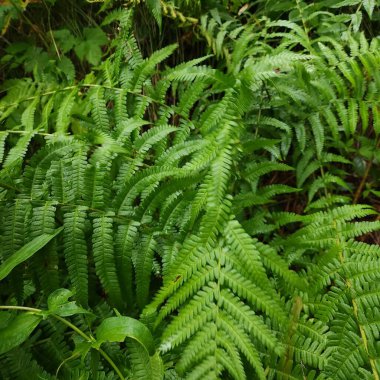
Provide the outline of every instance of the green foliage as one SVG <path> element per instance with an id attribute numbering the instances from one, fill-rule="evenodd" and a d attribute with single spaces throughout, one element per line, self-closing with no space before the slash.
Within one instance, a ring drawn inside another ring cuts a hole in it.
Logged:
<path id="1" fill-rule="evenodd" d="M 55 233 L 50 235 L 44 234 L 37 237 L 25 245 L 6 260 L 2 264 L 0 267 L 0 281 L 9 275 L 9 274 L 16 266 L 25 261 L 35 254 L 38 251 L 42 248 L 62 230 L 60 227 Z"/>
<path id="2" fill-rule="evenodd" d="M 379 322 L 379 261 L 377 204 L 379 169 L 379 42 L 372 36 L 379 19 L 376 1 L 308 2 L 290 0 L 282 2 L 129 1 L 120 9 L 117 1 L 105 1 L 76 9 L 96 9 L 85 23 L 80 12 L 81 31 L 54 18 L 62 2 L 48 2 L 46 9 L 53 14 L 54 26 L 48 25 L 53 48 L 18 41 L 10 42 L 2 61 L 9 78 L 2 85 L 3 96 L 0 100 L 0 310 L 0 377 L 6 379 L 40 378 L 89 379 L 380 379 Z M 19 20 L 6 8 L 1 14 L 13 20 L 5 32 L 11 36 L 12 27 L 29 15 L 22 13 Z M 170 34 L 174 18 L 182 27 L 174 44 Z M 189 37 L 199 44 L 182 58 Z M 157 29 L 149 44 L 143 36 Z M 107 13 L 100 27 L 96 23 L 102 13 Z"/>
<path id="3" fill-rule="evenodd" d="M 7 312 L 1 312 L 1 323 L 0 338 L 1 336 L 0 354 L 4 353 L 19 345 L 25 341 L 37 326 L 41 319 L 41 317 L 35 315 L 25 314 L 21 314 L 13 318 L 11 314 Z"/>

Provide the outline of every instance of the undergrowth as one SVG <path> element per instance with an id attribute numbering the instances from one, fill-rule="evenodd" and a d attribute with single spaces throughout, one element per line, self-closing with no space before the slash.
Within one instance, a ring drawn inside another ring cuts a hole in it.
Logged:
<path id="1" fill-rule="evenodd" d="M 7 3 L 0 13 L 3 42 L 0 130 L 0 378 L 5 379 L 236 379 L 380 379 L 380 263 L 378 201 L 380 111 L 379 107 L 380 69 L 379 39 L 375 34 L 379 17 L 377 1 L 240 1 L 223 2 L 146 0 L 121 3 L 113 1 L 71 5 L 72 19 L 60 18 L 61 1 Z M 38 27 L 34 23 L 44 11 L 50 17 Z"/>

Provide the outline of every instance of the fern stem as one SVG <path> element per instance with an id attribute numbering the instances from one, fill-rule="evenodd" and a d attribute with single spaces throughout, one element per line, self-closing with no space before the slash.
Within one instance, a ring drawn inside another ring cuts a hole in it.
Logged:
<path id="1" fill-rule="evenodd" d="M 324 186 L 325 187 L 323 187 L 326 198 L 330 195 L 329 194 L 326 186 L 325 179 L 325 172 L 323 167 L 321 164 L 320 169 L 321 177 L 323 178 Z"/>
<path id="2" fill-rule="evenodd" d="M 362 193 L 363 189 L 368 177 L 373 164 L 373 156 L 370 161 L 367 164 L 365 172 L 357 189 L 354 196 L 353 203 L 354 204 L 356 204 L 358 201 Z M 375 146 L 377 150 L 378 147 L 379 149 L 380 143 L 380 138 L 378 138 Z"/>
<path id="3" fill-rule="evenodd" d="M 291 367 L 290 365 L 293 358 L 294 352 L 294 348 L 291 344 L 294 334 L 296 333 L 300 316 L 303 306 L 303 302 L 301 296 L 295 296 L 294 303 L 291 312 L 291 318 L 287 333 L 287 336 L 285 344 L 287 348 L 280 367 L 283 372 L 286 376 L 289 376 L 291 371 Z"/>
<path id="4" fill-rule="evenodd" d="M 359 327 L 361 337 L 363 341 L 363 344 L 368 355 L 374 377 L 375 380 L 380 380 L 380 378 L 376 368 L 376 364 L 374 359 L 370 357 L 370 356 L 368 348 L 368 340 L 365 331 L 363 327 L 359 322 L 358 317 L 358 307 L 355 299 L 352 299 L 353 311 Z M 351 289 L 351 284 L 350 280 L 347 280 L 346 283 L 349 289 L 350 287 Z"/>
<path id="5" fill-rule="evenodd" d="M 366 182 L 371 168 L 373 163 L 373 160 L 369 161 L 366 167 L 366 169 L 361 181 L 355 193 L 353 201 L 353 204 L 356 204 L 358 201 L 362 193 L 364 186 Z"/>

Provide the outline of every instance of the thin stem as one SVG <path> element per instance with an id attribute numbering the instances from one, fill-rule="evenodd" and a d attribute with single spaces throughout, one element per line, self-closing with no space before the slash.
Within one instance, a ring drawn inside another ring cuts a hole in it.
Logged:
<path id="1" fill-rule="evenodd" d="M 26 307 L 20 306 L 0 306 L 0 310 L 12 310 L 27 311 L 37 313 L 41 313 L 43 310 L 35 308 Z"/>
<path id="2" fill-rule="evenodd" d="M 3 132 L 17 134 L 28 134 L 32 133 L 29 131 L 21 130 L 7 130 Z M 34 132 L 31 132 L 35 135 L 49 136 L 53 136 L 53 134 L 40 132 L 32 131 Z"/>
<path id="3" fill-rule="evenodd" d="M 93 337 L 89 336 L 73 324 L 67 320 L 55 314 L 48 314 L 58 320 L 64 324 L 69 327 L 79 335 L 89 342 L 97 342 Z M 118 375 L 120 379 L 125 380 L 125 378 L 120 370 L 115 363 L 108 354 L 100 348 L 92 347 L 99 351 L 99 352 L 104 358 L 112 367 Z M 15 310 L 35 313 L 36 314 L 42 314 L 43 310 L 35 308 L 26 307 L 20 306 L 0 306 L 0 310 Z"/>
<path id="4" fill-rule="evenodd" d="M 120 370 L 116 365 L 112 359 L 111 359 L 107 353 L 100 348 L 98 348 L 98 350 L 99 352 L 112 367 L 120 378 L 120 379 L 125 380 L 125 378 Z"/>
<path id="5" fill-rule="evenodd" d="M 80 354 L 78 353 L 76 353 L 74 354 L 62 361 L 62 362 L 58 367 L 56 371 L 56 375 L 55 373 L 56 378 L 58 378 L 58 374 L 62 366 L 69 361 L 76 358 L 80 356 Z"/>
<path id="6" fill-rule="evenodd" d="M 77 327 L 67 320 L 55 314 L 49 314 L 69 327 L 73 330 L 79 335 L 83 337 L 86 341 L 93 342 L 94 340 L 94 338 L 90 337 Z"/>
<path id="7" fill-rule="evenodd" d="M 369 175 L 369 173 L 373 163 L 373 160 L 370 160 L 367 164 L 365 172 L 357 189 L 354 196 L 353 203 L 354 204 L 356 204 L 358 201 L 361 195 L 365 184 Z"/>
<path id="8" fill-rule="evenodd" d="M 95 342 L 94 338 L 89 336 L 70 322 L 63 318 L 57 315 L 53 314 L 51 314 L 53 317 L 65 324 L 72 329 L 86 340 L 90 342 Z M 103 351 L 100 347 L 98 348 L 95 347 L 104 358 L 112 367 L 120 378 L 120 379 L 124 380 L 125 378 L 120 370 L 114 362 L 105 351 Z"/>
<path id="9" fill-rule="evenodd" d="M 320 170 L 321 176 L 323 180 L 324 185 L 324 189 L 325 197 L 327 198 L 329 195 L 325 181 L 325 172 L 322 164 L 321 163 Z"/>
<path id="10" fill-rule="evenodd" d="M 51 11 L 47 4 L 45 0 L 43 0 L 43 3 L 47 11 L 48 15 L 48 23 L 50 36 L 52 41 L 59 60 L 61 60 L 61 56 L 55 40 L 51 25 Z"/>
<path id="11" fill-rule="evenodd" d="M 367 164 L 365 172 L 357 189 L 354 196 L 353 203 L 354 204 L 356 204 L 358 201 L 361 195 L 366 182 L 373 164 L 373 158 L 372 156 L 370 160 Z M 380 139 L 379 136 L 376 142 L 376 148 L 374 149 L 378 149 L 380 145 Z"/>

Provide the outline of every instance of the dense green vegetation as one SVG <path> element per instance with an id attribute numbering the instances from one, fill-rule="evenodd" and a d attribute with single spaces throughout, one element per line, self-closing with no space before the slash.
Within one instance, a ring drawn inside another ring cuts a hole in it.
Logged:
<path id="1" fill-rule="evenodd" d="M 7 0 L 0 2 L 1 55 L 0 62 L 0 379 L 133 379 L 140 380 L 283 379 L 367 379 L 380 380 L 380 209 L 380 77 L 379 0 L 276 1 L 272 0 L 150 0 L 142 1 Z"/>

